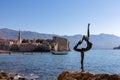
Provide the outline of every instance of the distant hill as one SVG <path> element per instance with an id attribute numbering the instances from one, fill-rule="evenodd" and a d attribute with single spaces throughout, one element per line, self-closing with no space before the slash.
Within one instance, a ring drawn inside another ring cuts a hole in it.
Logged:
<path id="1" fill-rule="evenodd" d="M 36 39 L 40 38 L 45 39 L 51 39 L 53 35 L 49 34 L 40 33 L 28 31 L 21 31 L 22 38 L 25 39 Z M 18 36 L 17 38 L 18 34 L 18 31 L 6 28 L 2 28 L 4 29 L 0 29 L 0 37 L 7 39 L 13 39 L 17 40 Z"/>
<path id="2" fill-rule="evenodd" d="M 100 34 L 98 35 L 92 35 L 90 36 L 90 40 L 93 44 L 92 50 L 93 49 L 112 49 L 116 46 L 120 45 L 120 37 L 114 35 L 106 34 Z M 71 48 L 73 48 L 73 47 L 82 37 L 82 35 L 75 35 L 73 36 L 63 36 L 66 38 L 71 42 Z"/>
<path id="3" fill-rule="evenodd" d="M 106 34 L 100 34 L 98 35 L 91 35 L 90 39 L 93 44 L 93 49 L 113 49 L 113 47 L 115 47 L 119 45 L 120 45 L 120 37 L 114 35 Z M 37 38 L 46 39 L 52 39 L 53 35 L 51 34 L 47 34 L 35 32 L 27 31 L 21 31 L 22 38 L 25 39 L 39 39 Z M 18 32 L 18 31 L 10 29 L 4 28 L 2 29 L 0 29 L 0 37 L 7 39 L 13 39 L 17 40 Z M 70 44 L 71 50 L 75 44 L 82 38 L 82 35 L 75 35 L 71 36 L 60 36 L 66 38 L 70 41 Z"/>

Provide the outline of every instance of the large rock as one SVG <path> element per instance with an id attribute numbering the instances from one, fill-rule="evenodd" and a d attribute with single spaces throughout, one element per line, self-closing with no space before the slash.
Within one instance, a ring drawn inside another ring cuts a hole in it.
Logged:
<path id="1" fill-rule="evenodd" d="M 114 75 L 106 74 L 95 74 L 88 72 L 72 72 L 64 71 L 66 72 L 62 72 L 58 77 L 58 80 L 120 80 L 120 75 L 112 74 Z"/>
<path id="2" fill-rule="evenodd" d="M 15 75 L 4 72 L 0 72 L 0 80 L 13 80 Z"/>
<path id="3" fill-rule="evenodd" d="M 20 76 L 17 74 L 13 74 L 5 72 L 1 71 L 3 72 L 0 72 L 0 80 L 29 80 L 25 78 Z"/>

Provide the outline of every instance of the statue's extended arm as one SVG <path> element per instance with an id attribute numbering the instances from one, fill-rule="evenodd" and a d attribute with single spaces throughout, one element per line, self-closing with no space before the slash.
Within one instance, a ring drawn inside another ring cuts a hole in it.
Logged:
<path id="1" fill-rule="evenodd" d="M 81 51 L 81 49 L 77 48 L 78 46 L 79 45 L 83 42 L 81 40 L 75 45 L 74 50 L 77 51 Z"/>

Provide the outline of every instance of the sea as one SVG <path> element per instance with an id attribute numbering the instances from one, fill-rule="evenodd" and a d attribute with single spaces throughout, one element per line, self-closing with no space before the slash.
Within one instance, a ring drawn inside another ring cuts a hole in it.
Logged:
<path id="1" fill-rule="evenodd" d="M 16 73 L 24 76 L 31 77 L 38 77 L 38 80 L 57 80 L 57 77 L 64 71 L 79 72 L 81 71 L 80 66 L 80 54 L 79 52 L 71 51 L 66 55 L 54 55 L 51 53 L 20 53 L 4 54 L 0 54 L 0 71 L 5 71 L 11 73 Z M 120 50 L 91 50 L 87 52 L 85 52 L 84 63 L 84 67 L 85 71 L 87 71 L 98 74 L 101 73 L 112 74 L 116 74 L 120 75 Z"/>

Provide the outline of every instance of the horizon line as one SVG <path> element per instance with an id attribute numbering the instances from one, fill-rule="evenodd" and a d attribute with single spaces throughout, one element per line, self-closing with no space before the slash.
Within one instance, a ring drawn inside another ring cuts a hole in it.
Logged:
<path id="1" fill-rule="evenodd" d="M 61 35 L 63 34 L 57 34 L 53 33 L 55 34 L 51 33 L 41 33 L 37 31 L 24 30 L 22 30 L 19 28 L 18 30 L 14 29 L 6 28 L 0 28 L 0 31 L 2 29 L 6 29 L 15 31 L 19 31 L 20 29 L 21 32 L 25 32 L 23 31 L 28 32 L 26 31 L 31 32 L 42 34 L 47 34 L 52 35 L 65 36 L 70 36 L 81 35 L 85 35 L 83 34 L 78 34 L 80 33 L 76 34 L 70 34 L 72 35 L 65 34 Z M 103 35 L 101 34 L 108 35 L 113 35 L 119 37 L 120 37 L 119 35 L 107 33 L 101 33 L 103 32 L 99 33 L 93 33 L 90 35 Z"/>

